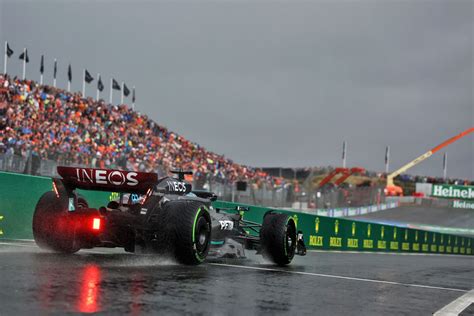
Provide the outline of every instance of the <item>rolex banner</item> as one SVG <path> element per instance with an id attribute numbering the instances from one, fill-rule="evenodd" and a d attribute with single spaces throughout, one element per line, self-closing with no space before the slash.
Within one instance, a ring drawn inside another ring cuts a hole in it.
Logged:
<path id="1" fill-rule="evenodd" d="M 467 200 L 474 200 L 474 186 L 447 185 L 443 184 L 433 184 L 432 189 L 432 197 L 447 198 Z"/>

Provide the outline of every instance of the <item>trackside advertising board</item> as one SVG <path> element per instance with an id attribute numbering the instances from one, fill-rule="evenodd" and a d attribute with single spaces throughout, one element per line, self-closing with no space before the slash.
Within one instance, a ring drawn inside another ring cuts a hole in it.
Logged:
<path id="1" fill-rule="evenodd" d="M 300 213 L 289 210 L 276 210 L 279 212 L 286 213 L 293 217 L 297 225 L 297 229 L 303 232 L 306 245 L 309 249 L 367 251 L 380 252 L 406 252 L 474 255 L 474 238 L 464 237 L 450 234 L 364 222 L 347 219 Z M 43 193 L 52 189 L 50 178 L 0 172 L 0 227 L 0 239 L 32 239 L 32 219 L 35 206 L 40 197 Z M 243 218 L 250 221 L 261 223 L 264 215 L 270 208 L 221 201 L 217 201 L 213 203 L 213 208 L 234 209 L 238 205 L 249 207 L 249 211 L 243 212 Z M 91 207 L 99 207 L 118 197 L 117 193 L 97 191 L 80 191 Z"/>
<path id="2" fill-rule="evenodd" d="M 458 199 L 467 200 L 474 200 L 474 186 L 465 186 L 453 185 L 437 184 L 433 184 L 432 189 L 432 196 L 442 198 Z"/>
<path id="3" fill-rule="evenodd" d="M 348 251 L 391 252 L 428 253 L 447 254 L 457 254 L 470 255 L 474 254 L 474 238 L 465 237 L 442 233 L 421 230 L 352 220 L 343 218 L 334 218 L 288 211 L 275 210 L 279 212 L 286 213 L 293 217 L 297 225 L 297 229 L 303 232 L 306 245 L 310 249 Z M 246 205 L 250 209 L 243 215 L 245 220 L 261 222 L 264 214 L 271 209 L 265 207 Z M 241 204 L 220 201 L 216 201 L 213 206 L 232 209 Z"/>
<path id="4" fill-rule="evenodd" d="M 474 201 L 472 202 L 464 201 L 454 200 L 452 205 L 454 209 L 455 208 L 470 209 L 474 210 Z M 474 217 L 474 214 L 473 215 Z"/>

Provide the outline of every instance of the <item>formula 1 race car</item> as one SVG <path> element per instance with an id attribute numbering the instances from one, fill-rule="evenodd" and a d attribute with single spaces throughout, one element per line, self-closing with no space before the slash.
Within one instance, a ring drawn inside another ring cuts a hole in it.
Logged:
<path id="1" fill-rule="evenodd" d="M 207 256 L 219 258 L 240 258 L 245 257 L 244 249 L 254 249 L 265 258 L 279 265 L 285 265 L 291 262 L 295 254 L 307 254 L 301 234 L 297 234 L 295 220 L 288 215 L 271 211 L 265 213 L 262 224 L 243 220 L 242 214 L 249 209 L 242 207 L 231 209 L 216 209 L 210 204 L 218 198 L 215 194 L 205 191 L 193 191 L 191 184 L 184 182 L 184 175 L 193 173 L 180 170 L 174 172 L 178 177 L 166 177 L 159 179 L 157 173 L 148 173 L 128 171 L 69 167 L 58 167 L 57 171 L 61 178 L 53 178 L 53 190 L 43 194 L 37 203 L 33 218 L 33 235 L 38 246 L 62 253 L 74 253 L 81 249 L 97 247 L 122 247 L 126 252 L 153 253 L 174 258 L 180 263 L 194 265 L 199 264 L 205 260 Z M 111 201 L 98 209 L 90 208 L 86 199 L 77 193 L 76 189 L 93 190 L 115 192 L 117 199 Z"/>

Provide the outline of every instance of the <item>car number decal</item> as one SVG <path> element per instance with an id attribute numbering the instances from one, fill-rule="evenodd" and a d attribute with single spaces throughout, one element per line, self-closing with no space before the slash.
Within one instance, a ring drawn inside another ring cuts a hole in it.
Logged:
<path id="1" fill-rule="evenodd" d="M 233 221 L 229 220 L 220 220 L 219 222 L 221 226 L 221 230 L 232 230 L 234 225 Z"/>

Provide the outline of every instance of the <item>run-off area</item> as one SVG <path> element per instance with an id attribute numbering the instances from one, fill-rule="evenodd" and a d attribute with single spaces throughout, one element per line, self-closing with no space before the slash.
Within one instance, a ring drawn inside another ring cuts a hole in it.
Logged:
<path id="1" fill-rule="evenodd" d="M 248 253 L 248 259 L 236 261 L 232 260 L 209 262 L 196 267 L 182 266 L 173 262 L 150 255 L 133 255 L 114 249 L 83 250 L 73 255 L 59 255 L 42 251 L 33 242 L 25 241 L 19 242 L 1 241 L 0 246 L 0 315 L 17 314 L 77 312 L 130 313 L 152 314 L 157 312 L 207 314 L 308 314 L 335 315 L 361 314 L 365 315 L 396 314 L 432 314 L 443 309 L 470 291 L 474 284 L 473 266 L 474 260 L 471 256 L 382 254 L 364 253 L 309 252 L 307 256 L 296 258 L 290 266 L 282 268 L 267 263 L 252 253 Z"/>

